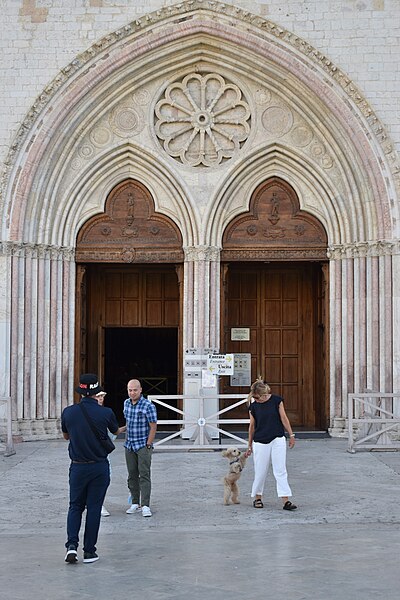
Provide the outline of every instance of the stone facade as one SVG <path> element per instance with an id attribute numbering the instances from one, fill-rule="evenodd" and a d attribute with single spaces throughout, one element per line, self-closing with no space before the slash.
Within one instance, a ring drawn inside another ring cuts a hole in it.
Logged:
<path id="1" fill-rule="evenodd" d="M 179 3 L 149 1 L 71 0 L 66 11 L 56 2 L 3 2 L 2 41 L 8 66 L 4 76 L 0 143 L 3 163 L 0 206 L 2 215 L 0 322 L 1 344 L 0 395 L 12 398 L 16 428 L 24 435 L 50 435 L 66 403 L 72 401 L 75 304 L 75 249 L 78 232 L 89 218 L 102 212 L 108 192 L 127 177 L 144 183 L 153 196 L 156 211 L 169 217 L 180 230 L 184 252 L 183 347 L 219 348 L 220 257 L 224 227 L 249 207 L 250 196 L 259 184 L 271 177 L 279 177 L 295 189 L 302 209 L 323 224 L 328 238 L 330 318 L 330 428 L 335 435 L 344 433 L 347 393 L 368 388 L 388 392 L 398 390 L 400 345 L 395 333 L 399 319 L 399 164 L 400 130 L 397 109 L 400 94 L 398 58 L 400 6 L 387 0 L 285 2 L 249 2 L 221 3 L 208 0 L 189 0 Z"/>

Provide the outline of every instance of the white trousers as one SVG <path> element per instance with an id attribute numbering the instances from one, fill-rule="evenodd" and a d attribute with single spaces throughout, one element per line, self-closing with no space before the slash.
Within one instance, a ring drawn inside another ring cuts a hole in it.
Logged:
<path id="1" fill-rule="evenodd" d="M 286 466 L 286 438 L 283 436 L 275 439 L 268 444 L 253 442 L 254 479 L 251 496 L 262 495 L 270 463 L 272 462 L 273 473 L 276 481 L 276 488 L 278 497 L 292 496 L 292 492 L 288 482 Z"/>

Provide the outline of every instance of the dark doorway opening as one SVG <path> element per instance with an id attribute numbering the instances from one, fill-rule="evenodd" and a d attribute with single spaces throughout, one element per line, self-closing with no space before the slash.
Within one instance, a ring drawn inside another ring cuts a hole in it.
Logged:
<path id="1" fill-rule="evenodd" d="M 127 384 L 130 379 L 139 379 L 142 385 L 143 393 L 146 397 L 152 394 L 166 394 L 173 395 L 177 394 L 178 370 L 178 328 L 168 328 L 106 327 L 104 341 L 104 386 L 107 393 L 105 404 L 113 409 L 120 425 L 124 424 L 123 409 L 123 404 L 127 396 Z M 166 419 L 170 420 L 176 418 L 176 413 L 163 407 L 157 406 L 158 419 Z"/>

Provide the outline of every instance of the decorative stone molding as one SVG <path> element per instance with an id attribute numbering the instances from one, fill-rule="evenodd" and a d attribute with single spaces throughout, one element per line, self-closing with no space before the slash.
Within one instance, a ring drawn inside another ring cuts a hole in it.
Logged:
<path id="1" fill-rule="evenodd" d="M 220 258 L 221 252 L 221 248 L 213 246 L 196 246 L 194 247 L 187 247 L 183 248 L 185 257 L 185 261 L 190 262 L 217 262 Z"/>
<path id="2" fill-rule="evenodd" d="M 8 241 L 0 242 L 0 255 L 35 258 L 69 261 L 75 261 L 75 249 L 67 247 L 55 246 L 43 244 L 38 244 L 18 242 Z"/>
<path id="3" fill-rule="evenodd" d="M 274 141 L 281 138 L 288 140 L 291 145 L 304 150 L 313 161 L 316 161 L 324 170 L 331 169 L 334 165 L 334 160 L 328 152 L 325 144 L 321 139 L 317 129 L 312 127 L 303 117 L 300 111 L 293 110 L 277 95 L 264 88 L 258 91 L 258 97 L 264 98 L 262 104 L 266 106 L 261 115 L 261 123 L 266 132 Z M 256 103 L 261 105 L 261 101 L 256 97 Z"/>
<path id="4" fill-rule="evenodd" d="M 0 183 L 0 199 L 3 194 L 14 159 L 26 138 L 42 111 L 52 100 L 57 91 L 80 70 L 110 48 L 138 32 L 143 34 L 146 29 L 150 29 L 167 20 L 178 19 L 198 11 L 210 13 L 228 21 L 231 27 L 251 26 L 258 30 L 258 35 L 272 36 L 293 48 L 307 57 L 336 81 L 364 116 L 388 160 L 390 167 L 398 185 L 400 185 L 400 161 L 383 125 L 354 82 L 327 57 L 306 41 L 293 33 L 260 16 L 230 4 L 226 4 L 211 0 L 186 0 L 174 5 L 166 6 L 143 16 L 96 41 L 93 45 L 65 66 L 36 99 L 19 129 L 5 161 Z M 262 100 L 265 96 L 259 94 L 258 98 Z"/>
<path id="5" fill-rule="evenodd" d="M 250 130 L 250 108 L 238 86 L 227 82 L 222 76 L 214 73 L 205 74 L 191 73 L 178 82 L 174 82 L 167 87 L 162 98 L 157 103 L 155 109 L 155 131 L 165 151 L 172 157 L 189 166 L 214 166 L 220 164 L 223 160 L 231 158 L 236 154 L 248 137 Z"/>
<path id="6" fill-rule="evenodd" d="M 377 241 L 357 242 L 352 244 L 334 245 L 328 246 L 327 255 L 330 260 L 338 260 L 350 258 L 354 258 L 380 256 L 384 256 L 400 254 L 400 240 L 394 241 L 379 240 Z"/>
<path id="7" fill-rule="evenodd" d="M 271 260 L 278 261 L 292 261 L 315 260 L 321 261 L 327 259 L 327 252 L 322 248 L 298 249 L 270 249 L 266 248 L 261 250 L 223 250 L 222 255 L 222 259 L 225 261 L 238 261 L 242 262 L 251 261 L 267 261 Z"/>
<path id="8" fill-rule="evenodd" d="M 88 263 L 93 262 L 120 263 L 182 263 L 182 252 L 178 250 L 153 250 L 149 251 L 138 249 L 131 247 L 125 247 L 121 250 L 117 249 L 113 250 L 108 250 L 103 248 L 86 250 L 82 251 L 76 250 L 76 261 Z"/>

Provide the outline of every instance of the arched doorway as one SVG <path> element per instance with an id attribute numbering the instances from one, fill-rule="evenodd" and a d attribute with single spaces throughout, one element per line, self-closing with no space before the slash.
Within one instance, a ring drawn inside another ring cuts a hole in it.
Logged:
<path id="1" fill-rule="evenodd" d="M 76 373 L 84 371 L 97 372 L 107 391 L 106 403 L 112 408 L 122 422 L 122 405 L 126 395 L 126 386 L 129 379 L 140 378 L 144 393 L 177 393 L 181 384 L 179 368 L 181 360 L 180 285 L 182 254 L 180 232 L 171 220 L 154 212 L 154 203 L 150 193 L 144 185 L 135 180 L 126 180 L 115 187 L 107 197 L 104 213 L 89 220 L 80 230 L 77 241 L 77 290 Z"/>
<path id="2" fill-rule="evenodd" d="M 258 186 L 252 195 L 249 211 L 235 218 L 226 228 L 223 238 L 223 301 L 224 321 L 222 345 L 225 351 L 251 358 L 251 382 L 260 375 L 269 382 L 274 392 L 284 397 L 287 411 L 293 425 L 298 429 L 326 429 L 328 425 L 327 317 L 328 313 L 326 248 L 327 238 L 323 227 L 314 217 L 300 210 L 297 196 L 290 186 L 276 177 Z M 240 381 L 226 377 L 222 387 L 225 393 L 247 393 L 249 388 Z M 242 335 L 235 335 L 238 329 Z"/>

